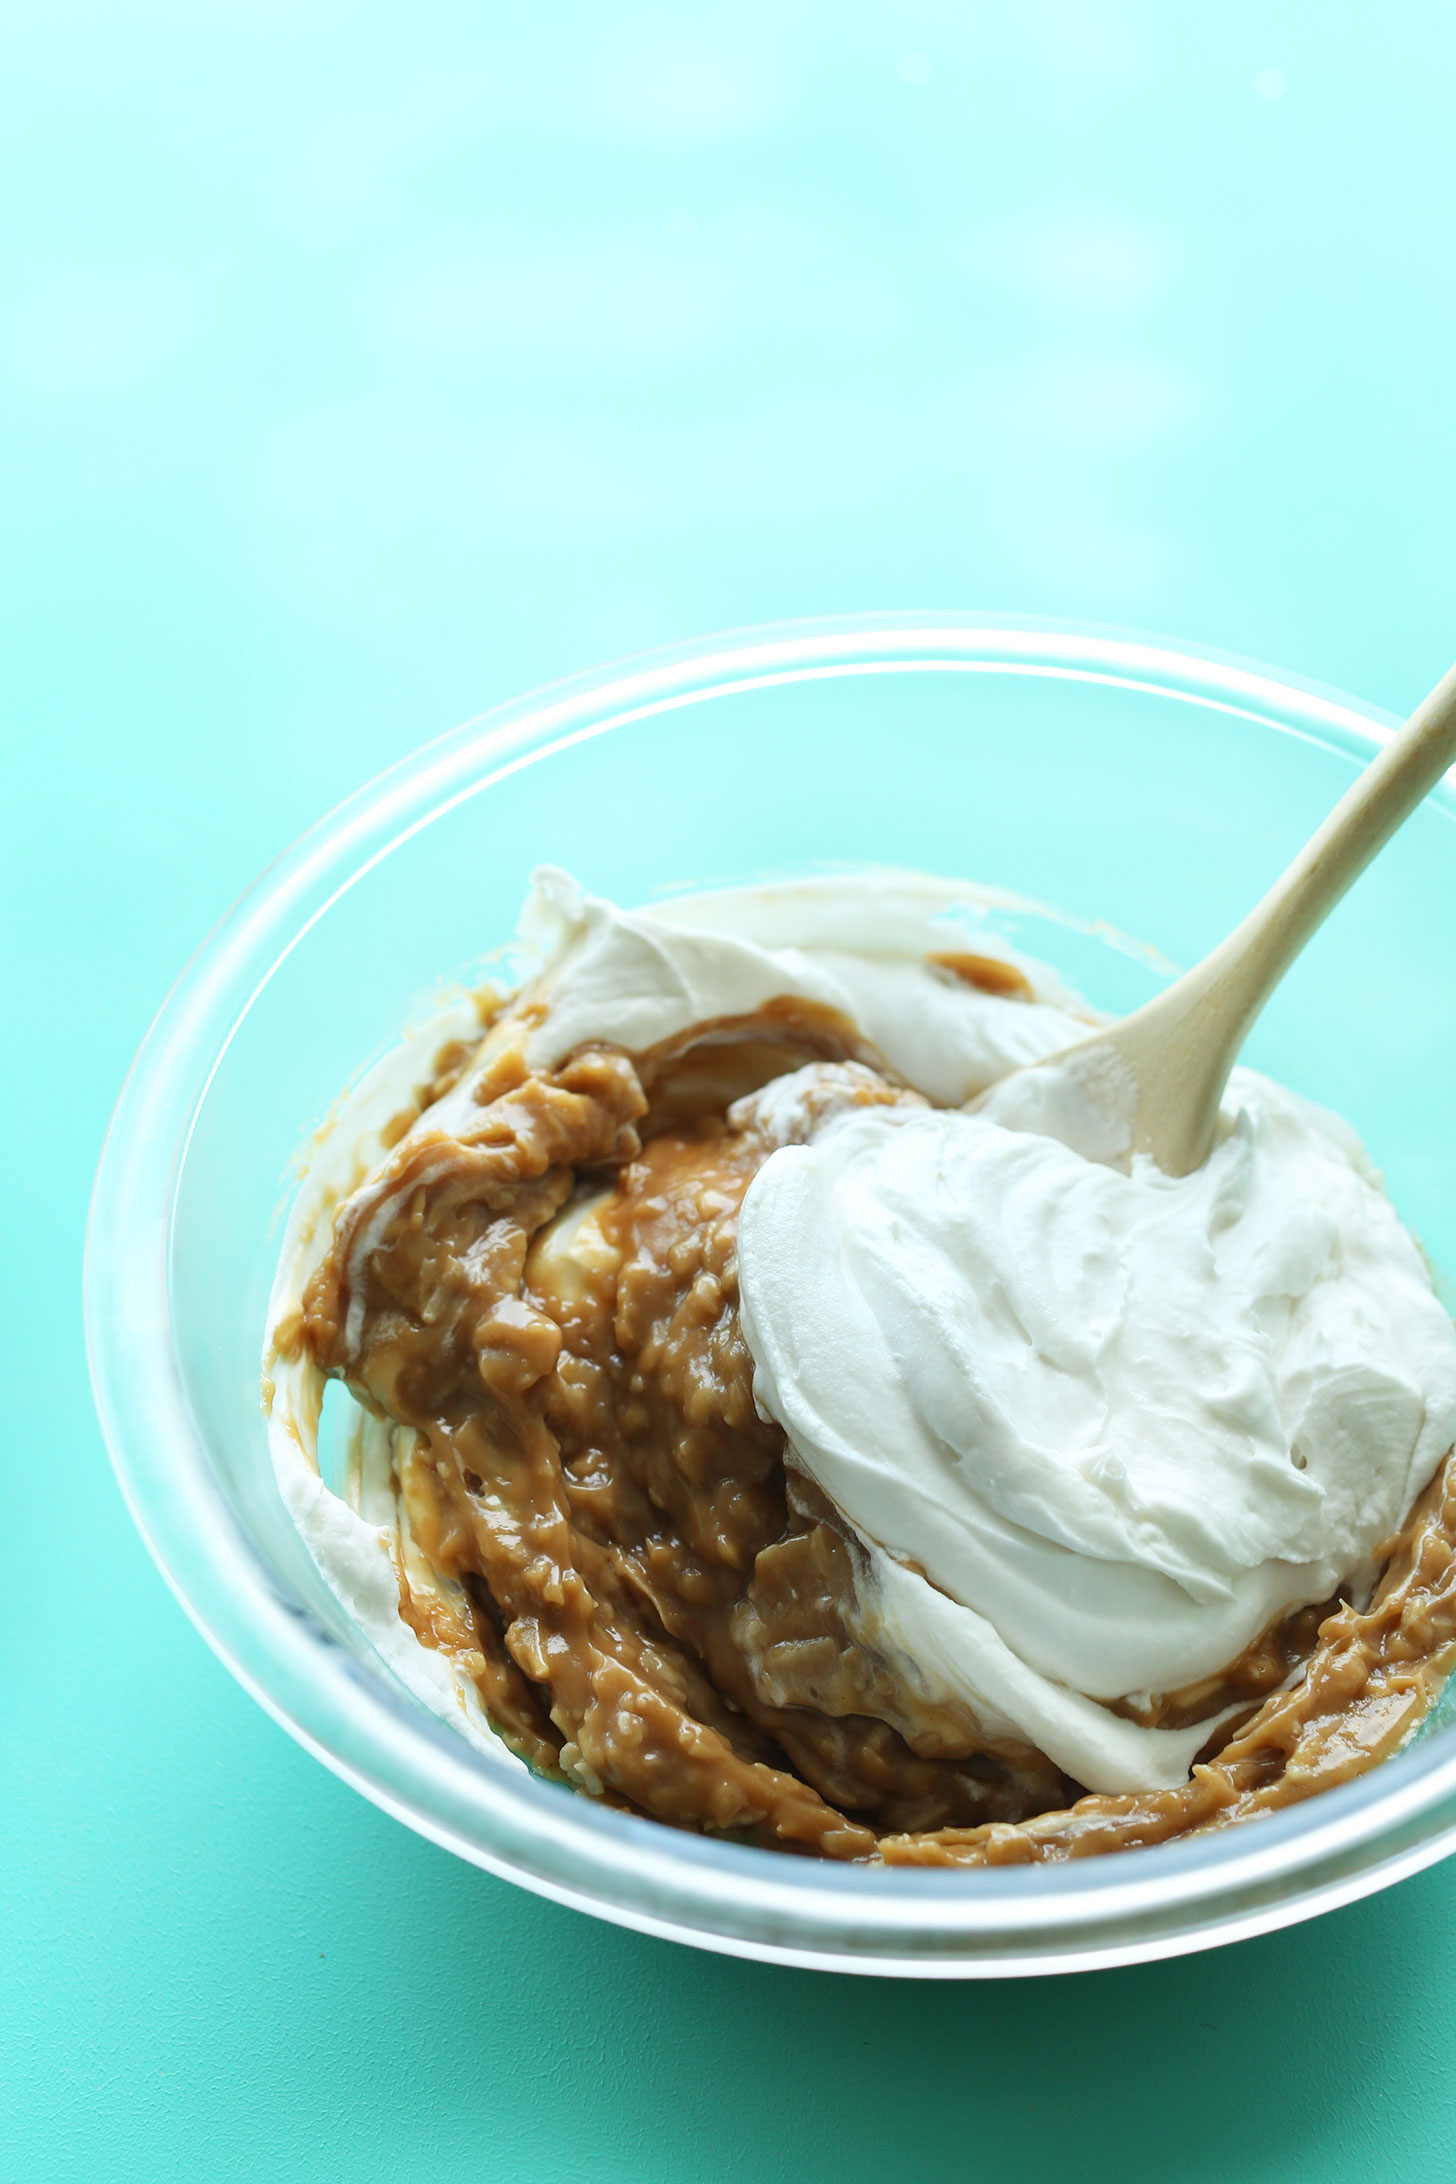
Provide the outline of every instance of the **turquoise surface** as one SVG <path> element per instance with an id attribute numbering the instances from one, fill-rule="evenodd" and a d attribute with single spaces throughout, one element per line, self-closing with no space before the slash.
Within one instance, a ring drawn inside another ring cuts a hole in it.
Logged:
<path id="1" fill-rule="evenodd" d="M 0 2173 L 30 2182 L 459 2176 L 623 2180 L 1029 2176 L 1427 2179 L 1447 2175 L 1456 2110 L 1456 1865 L 1311 1926 L 1198 1960 L 1017 1987 L 915 1988 L 737 1965 L 611 1931 L 464 1869 L 368 1807 L 290 1743 L 216 1665 L 154 1574 L 113 1489 L 85 1385 L 78 1270 L 88 1181 L 118 1079 L 168 981 L 225 905 L 290 837 L 355 782 L 421 740 L 531 683 L 703 628 L 870 605 L 982 606 L 1147 626 L 1272 660 L 1400 709 L 1448 664 L 1453 638 L 1456 293 L 1449 104 L 1456 22 L 1444 6 L 1232 5 L 1204 12 L 1118 0 L 766 5 L 347 8 L 330 0 L 60 0 L 0 16 L 4 863 L 4 1356 L 11 1401 L 0 1711 Z"/>

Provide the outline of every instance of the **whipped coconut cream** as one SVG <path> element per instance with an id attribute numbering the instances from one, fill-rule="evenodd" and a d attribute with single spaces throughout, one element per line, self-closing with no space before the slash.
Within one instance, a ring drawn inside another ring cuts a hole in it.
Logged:
<path id="1" fill-rule="evenodd" d="M 786 997 L 837 1011 L 887 1069 L 931 1104 L 865 1108 L 824 1096 L 838 1064 L 786 1075 L 744 1104 L 778 1144 L 748 1190 L 738 1235 L 742 1317 L 760 1405 L 864 1547 L 858 1629 L 915 1689 L 971 1707 L 991 1732 L 1024 1737 L 1089 1789 L 1152 1790 L 1180 1781 L 1213 1724 L 1159 1730 L 1108 1709 L 1196 1681 L 1231 1663 L 1273 1618 L 1359 1577 L 1451 1443 L 1456 1426 L 1456 1338 L 1415 1249 L 1346 1126 L 1246 1070 L 1231 1080 L 1222 1139 L 1204 1170 L 1178 1181 L 1118 1158 L 1117 1132 L 1089 1128 L 1083 1090 L 1011 1075 L 1084 1037 L 1090 1017 L 1046 972 L 1023 962 L 977 925 L 996 898 L 965 884 L 894 873 L 732 890 L 623 912 L 552 870 L 538 874 L 521 928 L 532 975 L 459 1084 L 416 1122 L 405 1141 L 458 1126 L 471 1112 L 477 1078 L 508 1041 L 538 1070 L 595 1040 L 638 1051 Z M 356 1484 L 357 1517 L 317 1481 L 317 1368 L 272 1356 L 274 1466 L 316 1559 L 420 1698 L 447 1713 L 444 1666 L 403 1629 L 385 1575 L 411 1546 L 378 1481 Z M 328 1248 L 333 1209 L 376 1160 L 389 1101 L 410 1069 L 395 1059 L 345 1103 L 291 1220 L 270 1321 L 279 1326 Z M 932 960 L 969 944 L 1020 965 L 1030 999 L 983 992 Z M 494 1741 L 478 1707 L 455 1695 L 473 1737 Z M 366 1440 L 365 1472 L 388 1473 L 388 1446 Z"/>
<path id="2" fill-rule="evenodd" d="M 526 1039 L 526 1058 L 535 1067 L 550 1067 L 583 1042 L 607 1039 L 635 1053 L 713 1020 L 751 1014 L 778 997 L 813 1002 L 842 1014 L 905 1080 L 939 1103 L 961 1103 L 1020 1066 L 1043 1059 L 1086 1035 L 1088 1015 L 1045 967 L 1026 964 L 1001 942 L 976 931 L 976 946 L 1026 973 L 1038 1000 L 1033 1006 L 986 994 L 928 959 L 967 945 L 966 913 L 974 920 L 1002 900 L 985 889 L 911 873 L 888 872 L 709 892 L 630 912 L 586 893 L 562 871 L 538 870 L 521 924 L 523 936 L 544 968 L 535 996 L 543 1014 Z"/>
<path id="3" fill-rule="evenodd" d="M 1451 1445 L 1456 1426 L 1456 1337 L 1421 1260 L 1346 1126 L 1253 1072 L 1232 1077 L 1222 1138 L 1202 1171 L 1175 1181 L 1141 1158 L 1124 1174 L 1045 1135 L 996 1120 L 996 1094 L 981 1113 L 882 1108 L 841 1113 L 772 1155 L 749 1186 L 738 1229 L 742 1317 L 760 1406 L 787 1431 L 796 1458 L 870 1546 L 879 1639 L 925 1688 L 1011 1722 L 1089 1789 L 1160 1788 L 1181 1779 L 1210 1724 L 1173 1732 L 1138 1726 L 1093 1703 L 1183 1687 L 1228 1665 L 1276 1615 L 1323 1599 L 1369 1562 Z"/>

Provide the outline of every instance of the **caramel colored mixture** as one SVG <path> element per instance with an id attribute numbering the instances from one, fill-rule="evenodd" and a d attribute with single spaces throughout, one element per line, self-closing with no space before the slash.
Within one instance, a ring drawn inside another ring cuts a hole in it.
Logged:
<path id="1" fill-rule="evenodd" d="M 329 1254 L 310 1284 L 297 1341 L 396 1426 L 396 1480 L 410 1553 L 401 1562 L 401 1614 L 474 1681 L 491 1722 L 521 1756 L 595 1796 L 676 1825 L 823 1856 L 932 1866 L 1030 1862 L 1151 1843 L 1283 1805 L 1363 1770 L 1392 1750 L 1420 1719 L 1456 1655 L 1456 1472 L 1450 1458 L 1388 1555 L 1370 1608 L 1330 1602 L 1271 1629 L 1218 1679 L 1153 1698 L 1138 1719 L 1192 1723 L 1245 1701 L 1176 1791 L 1087 1796 L 1032 1747 L 988 1736 L 968 1711 L 930 1704 L 861 1636 L 862 1551 L 809 1481 L 786 1466 L 783 1432 L 757 1415 L 737 1309 L 738 1209 L 769 1141 L 727 1111 L 731 1099 L 808 1060 L 854 1057 L 854 1040 L 825 1013 L 780 1003 L 752 1023 L 721 1025 L 649 1057 L 593 1047 L 542 1074 L 506 1045 L 477 1084 L 470 1125 L 449 1133 L 417 1128 L 340 1218 Z M 917 1098 L 861 1070 L 855 1100 Z M 432 1582 L 409 1581 L 419 1557 Z"/>

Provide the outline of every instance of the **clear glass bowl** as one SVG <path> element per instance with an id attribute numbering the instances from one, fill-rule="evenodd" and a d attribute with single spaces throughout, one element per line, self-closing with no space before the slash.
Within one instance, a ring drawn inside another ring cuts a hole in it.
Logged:
<path id="1" fill-rule="evenodd" d="M 1131 1006 L 1228 930 L 1326 811 L 1392 723 L 1364 706 L 1267 671 L 1132 636 L 953 615 L 865 616 L 721 636 L 557 686 L 484 717 L 410 758 L 340 807 L 270 870 L 205 943 L 160 1011 L 121 1094 L 97 1177 L 88 1244 L 86 1306 L 95 1395 L 124 1493 L 155 1558 L 200 1629 L 239 1680 L 303 1744 L 387 1811 L 465 1858 L 548 1896 L 643 1930 L 757 1958 L 869 1972 L 949 1976 L 1045 1971 L 1163 1956 L 1286 1924 L 1406 1876 L 1456 1846 L 1456 1732 L 1443 1726 L 1359 1781 L 1220 1836 L 1042 1868 L 955 1873 L 863 1870 L 710 1841 L 609 1811 L 552 1783 L 495 1769 L 402 1694 L 320 1580 L 283 1511 L 269 1468 L 259 1401 L 259 1346 L 283 1203 L 297 1150 L 345 1083 L 392 1041 L 432 986 L 510 935 L 532 864 L 549 859 L 627 903 L 675 888 L 872 862 L 971 876 L 1053 906 L 1057 919 L 1007 912 L 1007 931 L 1109 1009 Z M 1456 1263 L 1449 1087 L 1456 1079 L 1456 1018 L 1444 972 L 1456 920 L 1456 799 L 1449 779 L 1366 876 L 1286 982 L 1258 1028 L 1248 1058 L 1352 1117 L 1439 1269 Z"/>

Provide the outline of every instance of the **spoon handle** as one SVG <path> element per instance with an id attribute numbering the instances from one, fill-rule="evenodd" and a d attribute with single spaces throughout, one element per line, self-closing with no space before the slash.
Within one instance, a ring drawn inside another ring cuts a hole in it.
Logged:
<path id="1" fill-rule="evenodd" d="M 1456 670 L 1454 666 L 1362 773 L 1314 835 L 1224 946 L 1240 948 L 1245 960 L 1245 982 L 1253 1015 L 1317 928 L 1373 858 L 1456 761 Z"/>
<path id="2" fill-rule="evenodd" d="M 1383 845 L 1456 761 L 1456 670 L 1454 666 L 1364 771 L 1261 901 L 1220 945 L 1172 986 L 1113 1030 L 1109 1040 L 1128 1062 L 1140 1087 L 1137 1143 L 1173 1175 L 1188 1174 L 1208 1156 L 1224 1086 L 1247 1033 L 1272 991 L 1310 937 Z"/>

